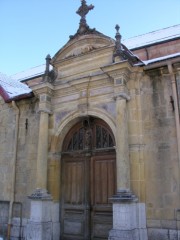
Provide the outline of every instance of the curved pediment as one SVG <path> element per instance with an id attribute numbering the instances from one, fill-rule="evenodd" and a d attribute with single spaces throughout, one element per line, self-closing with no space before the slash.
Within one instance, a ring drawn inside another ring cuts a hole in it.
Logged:
<path id="1" fill-rule="evenodd" d="M 99 35 L 93 34 L 89 34 L 87 35 L 77 36 L 77 37 L 71 40 L 62 48 L 58 51 L 52 59 L 52 64 L 58 61 L 59 61 L 73 57 L 79 56 L 95 50 L 110 46 L 114 45 L 114 41 L 113 39 L 102 34 L 97 34 Z"/>

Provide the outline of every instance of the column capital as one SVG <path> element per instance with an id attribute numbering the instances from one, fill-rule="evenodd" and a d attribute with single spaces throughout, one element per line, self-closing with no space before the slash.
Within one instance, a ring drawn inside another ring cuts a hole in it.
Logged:
<path id="1" fill-rule="evenodd" d="M 52 113 L 51 98 L 53 94 L 54 88 L 50 83 L 46 82 L 40 82 L 42 83 L 32 86 L 33 93 L 38 97 L 39 101 L 39 112 L 44 112 L 49 114 L 53 114 Z"/>
<path id="2" fill-rule="evenodd" d="M 53 94 L 54 86 L 48 82 L 39 82 L 41 83 L 31 86 L 31 88 L 34 94 L 39 96 L 43 94 L 46 94 L 50 96 Z"/>
<path id="3" fill-rule="evenodd" d="M 117 94 L 119 93 L 115 94 L 114 99 L 117 100 L 123 100 L 121 99 L 128 101 L 131 99 L 130 97 L 127 93 L 123 92 L 121 93 Z"/>
<path id="4" fill-rule="evenodd" d="M 52 114 L 51 97 L 51 95 L 47 93 L 41 93 L 39 96 L 39 112 L 44 112 L 50 114 Z"/>
<path id="5" fill-rule="evenodd" d="M 105 66 L 101 68 L 103 72 L 107 75 L 112 79 L 114 80 L 114 85 L 118 84 L 126 84 L 127 82 L 130 78 L 131 73 L 134 71 L 133 67 L 130 65 L 128 61 L 124 61 L 120 62 Z"/>

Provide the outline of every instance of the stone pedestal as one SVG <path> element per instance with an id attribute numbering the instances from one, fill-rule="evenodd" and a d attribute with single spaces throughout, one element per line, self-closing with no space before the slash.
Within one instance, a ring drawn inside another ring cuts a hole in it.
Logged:
<path id="1" fill-rule="evenodd" d="M 146 216 L 145 211 L 145 204 L 137 202 L 137 199 L 130 191 L 126 190 L 121 190 L 118 194 L 113 196 L 111 200 L 113 204 L 113 229 L 110 231 L 108 240 L 126 240 L 124 239 L 131 240 L 147 240 Z"/>
<path id="2" fill-rule="evenodd" d="M 31 207 L 30 220 L 28 221 L 27 228 L 27 232 L 26 239 L 29 240 L 52 240 L 53 229 L 52 228 L 52 220 L 51 213 L 52 203 L 52 199 L 50 195 L 48 194 L 46 190 L 42 189 L 36 189 L 34 193 L 30 196 L 29 197 L 31 200 Z"/>

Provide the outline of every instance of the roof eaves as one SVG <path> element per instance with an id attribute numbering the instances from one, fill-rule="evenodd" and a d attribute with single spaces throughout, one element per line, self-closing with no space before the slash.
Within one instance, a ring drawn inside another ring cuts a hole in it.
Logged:
<path id="1" fill-rule="evenodd" d="M 33 92 L 29 92 L 31 93 L 27 93 L 16 96 L 14 97 L 10 97 L 3 100 L 7 103 L 14 101 L 18 101 L 23 99 L 32 98 L 34 96 Z"/>
<path id="2" fill-rule="evenodd" d="M 149 60 L 149 62 L 147 61 L 142 62 L 144 63 L 144 70 L 148 70 L 150 69 L 157 68 L 167 65 L 167 64 L 170 60 L 172 64 L 180 62 L 180 52 L 176 54 L 173 54 L 159 58 L 157 58 Z"/>
<path id="3" fill-rule="evenodd" d="M 140 49 L 149 47 L 154 46 L 161 44 L 163 44 L 170 41 L 171 39 L 171 41 L 175 41 L 179 39 L 180 39 L 180 35 L 179 37 L 177 37 L 169 39 L 159 41 L 145 44 L 140 45 L 140 46 L 128 48 L 132 51 L 139 50 Z"/>
<path id="4" fill-rule="evenodd" d="M 10 98 L 10 96 L 8 94 L 0 84 L 0 94 L 6 103 Z"/>
<path id="5" fill-rule="evenodd" d="M 23 82 L 27 82 L 37 78 L 40 77 L 41 77 L 45 74 L 43 73 L 41 73 L 34 76 L 30 77 L 28 77 L 25 78 L 18 80 L 23 83 Z"/>
<path id="6" fill-rule="evenodd" d="M 146 65 L 147 65 L 162 61 L 174 58 L 180 57 L 180 52 L 177 53 L 168 55 L 161 57 L 148 60 L 142 62 Z"/>

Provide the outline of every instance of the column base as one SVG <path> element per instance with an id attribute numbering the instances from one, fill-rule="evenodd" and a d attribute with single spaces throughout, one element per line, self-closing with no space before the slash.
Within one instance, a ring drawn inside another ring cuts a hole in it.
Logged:
<path id="1" fill-rule="evenodd" d="M 131 240 L 147 240 L 146 216 L 145 209 L 145 205 L 144 203 L 140 203 L 136 202 L 138 201 L 137 197 L 128 190 L 121 190 L 115 195 L 110 199 L 113 204 L 113 229 L 109 232 L 109 236 L 108 240 L 126 240 L 124 239 Z"/>
<path id="2" fill-rule="evenodd" d="M 29 240 L 51 240 L 52 238 L 53 232 L 52 215 L 51 217 L 52 205 L 52 199 L 51 195 L 47 193 L 47 190 L 43 189 L 36 189 L 29 197 L 30 201 L 31 199 L 31 203 L 30 220 L 28 221 L 27 228 L 26 239 Z"/>
<path id="3" fill-rule="evenodd" d="M 52 238 L 52 222 L 41 223 L 37 223 L 29 221 L 27 227 L 27 234 L 26 239 L 29 240 L 51 240 Z"/>
<path id="4" fill-rule="evenodd" d="M 137 229 L 129 230 L 121 230 L 113 229 L 109 232 L 109 236 L 108 240 L 126 240 L 124 239 L 131 240 L 139 240 L 139 233 Z"/>
<path id="5" fill-rule="evenodd" d="M 138 198 L 128 189 L 122 189 L 118 190 L 117 194 L 112 196 L 112 198 L 110 198 L 110 201 L 113 203 L 119 202 L 117 203 L 123 202 L 121 203 L 130 202 L 128 203 L 133 202 L 137 202 L 138 200 Z"/>

